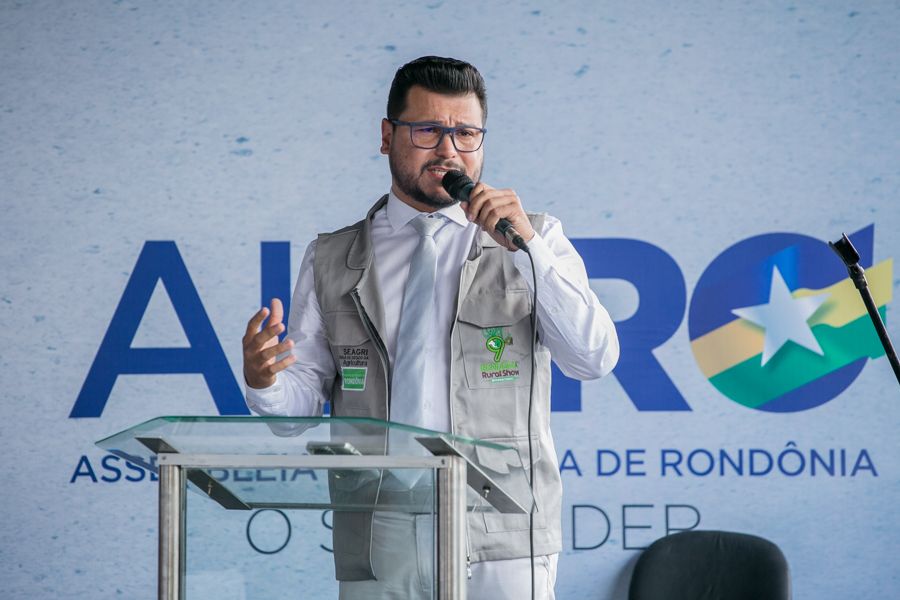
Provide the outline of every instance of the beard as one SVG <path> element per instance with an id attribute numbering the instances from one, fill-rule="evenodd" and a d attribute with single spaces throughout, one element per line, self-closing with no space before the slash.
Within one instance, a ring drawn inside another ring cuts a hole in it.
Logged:
<path id="1" fill-rule="evenodd" d="M 420 185 L 420 177 L 428 169 L 437 166 L 465 172 L 465 167 L 461 164 L 451 161 L 437 159 L 427 162 L 417 174 L 410 169 L 404 169 L 393 153 L 389 153 L 389 165 L 392 176 L 399 190 L 412 199 L 424 205 L 440 209 L 454 204 L 459 201 L 452 198 L 441 188 L 434 194 L 427 194 Z M 476 182 L 480 179 L 481 168 L 477 172 L 472 178 Z"/>

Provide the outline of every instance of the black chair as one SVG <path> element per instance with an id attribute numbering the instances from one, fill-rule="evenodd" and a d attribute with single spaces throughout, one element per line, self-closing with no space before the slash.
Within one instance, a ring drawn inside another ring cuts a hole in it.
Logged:
<path id="1" fill-rule="evenodd" d="M 639 557 L 630 580 L 628 600 L 790 600 L 791 594 L 788 564 L 781 550 L 772 542 L 753 535 L 721 531 L 685 531 L 656 540 Z"/>

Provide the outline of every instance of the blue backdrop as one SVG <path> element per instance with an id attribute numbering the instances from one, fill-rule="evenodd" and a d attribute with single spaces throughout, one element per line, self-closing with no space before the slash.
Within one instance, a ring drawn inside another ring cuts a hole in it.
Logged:
<path id="1" fill-rule="evenodd" d="M 900 339 L 891 308 L 898 283 L 891 258 L 900 256 L 900 135 L 900 6 L 895 2 L 546 2 L 148 3 L 120 1 L 4 3 L 0 7 L 0 172 L 3 176 L 0 308 L 3 443 L 0 549 L 3 597 L 148 598 L 155 594 L 156 487 L 149 474 L 103 454 L 92 442 L 145 419 L 164 414 L 240 414 L 240 338 L 261 297 L 290 290 L 303 250 L 317 232 L 334 229 L 358 218 L 390 186 L 387 162 L 377 149 L 390 78 L 401 64 L 423 54 L 451 55 L 474 62 L 486 77 L 491 108 L 484 180 L 515 188 L 528 208 L 557 215 L 584 257 L 596 289 L 619 325 L 624 358 L 612 377 L 586 384 L 555 379 L 553 424 L 565 488 L 558 598 L 625 598 L 629 574 L 640 549 L 670 531 L 695 527 L 739 530 L 766 536 L 785 549 L 798 598 L 886 597 L 898 587 L 900 474 L 898 385 L 865 324 L 862 306 L 824 241 L 853 233 L 893 338 Z M 800 321 L 764 365 L 764 345 L 777 344 L 777 321 L 739 318 L 733 310 L 807 305 L 820 297 L 823 307 Z M 292 561 L 327 566 L 328 528 L 316 517 L 293 523 Z M 198 577 L 219 598 L 250 598 L 259 584 L 200 562 Z"/>

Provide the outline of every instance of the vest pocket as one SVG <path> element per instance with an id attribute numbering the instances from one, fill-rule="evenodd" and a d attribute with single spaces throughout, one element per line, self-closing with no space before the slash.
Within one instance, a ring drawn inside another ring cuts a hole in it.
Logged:
<path id="1" fill-rule="evenodd" d="M 489 452 L 485 449 L 476 447 L 476 453 L 481 467 L 493 480 L 527 510 L 530 508 L 530 491 L 528 483 L 529 474 L 528 436 L 515 437 L 483 438 L 483 440 L 512 447 L 517 451 L 521 464 L 511 464 L 500 457 L 504 456 L 496 452 Z M 527 530 L 529 526 L 529 514 L 504 514 L 493 511 L 483 513 L 485 528 L 488 533 Z M 534 529 L 546 529 L 546 519 L 539 500 L 539 489 L 535 496 Z M 532 457 L 536 471 L 542 453 L 538 435 L 532 435 Z"/>
<path id="2" fill-rule="evenodd" d="M 334 311 L 325 313 L 326 329 L 326 334 L 332 347 L 341 346 L 358 346 L 368 341 L 369 336 L 356 311 Z"/>
<path id="3" fill-rule="evenodd" d="M 463 301 L 458 314 L 457 333 L 463 356 L 467 384 L 470 389 L 491 389 L 529 386 L 531 373 L 532 332 L 530 320 L 531 306 L 530 290 L 512 290 L 503 294 L 489 293 L 470 295 Z"/>
<path id="4" fill-rule="evenodd" d="M 380 359 L 357 312 L 353 311 L 334 311 L 325 313 L 326 334 L 335 364 L 336 376 L 331 399 L 333 403 L 332 412 L 337 416 L 373 416 L 373 409 L 365 400 L 371 395 L 366 393 L 373 385 L 377 388 L 382 381 Z"/>

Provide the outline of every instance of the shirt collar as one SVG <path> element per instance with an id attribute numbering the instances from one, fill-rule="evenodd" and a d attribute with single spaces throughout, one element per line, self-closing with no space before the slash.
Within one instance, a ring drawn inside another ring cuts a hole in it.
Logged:
<path id="1" fill-rule="evenodd" d="M 397 232 L 399 230 L 421 213 L 411 206 L 399 199 L 391 189 L 388 199 L 386 209 L 387 217 L 393 232 Z M 442 208 L 437 211 L 449 220 L 462 227 L 467 227 L 469 223 L 464 212 L 457 202 L 452 205 Z"/>

